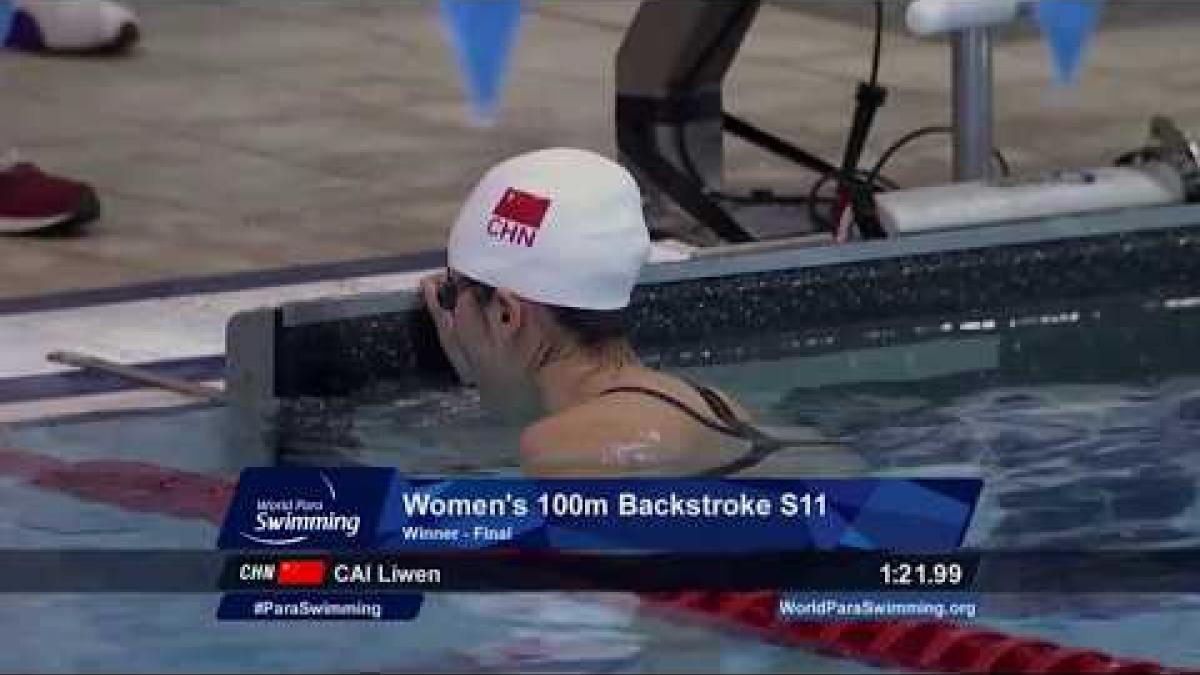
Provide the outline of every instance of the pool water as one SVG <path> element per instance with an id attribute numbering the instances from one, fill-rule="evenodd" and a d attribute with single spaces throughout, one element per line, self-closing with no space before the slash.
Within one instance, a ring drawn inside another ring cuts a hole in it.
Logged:
<path id="1" fill-rule="evenodd" d="M 1129 323 L 1104 324 L 1114 305 L 1106 302 L 1077 309 L 1099 321 L 1053 320 L 1016 325 L 971 323 L 965 330 L 943 329 L 916 343 L 825 348 L 772 361 L 673 368 L 736 395 L 769 426 L 814 428 L 856 449 L 876 475 L 975 475 L 985 479 L 985 489 L 967 543 L 978 547 L 1182 547 L 1200 544 L 1200 365 L 1161 369 L 1161 335 L 1189 335 L 1200 327 L 1195 303 L 1157 314 L 1153 330 Z M 876 672 L 866 666 L 777 647 L 707 628 L 632 616 L 618 594 L 599 598 L 558 594 L 435 595 L 418 622 L 386 626 L 220 625 L 212 621 L 215 596 L 144 596 L 119 599 L 67 595 L 11 598 L 0 607 L 0 625 L 21 649 L 0 652 L 0 669 L 53 670 L 281 670 L 553 670 L 559 672 L 681 672 L 694 668 L 732 672 Z M 322 461 L 336 447 L 336 458 L 397 467 L 413 473 L 516 473 L 515 430 L 496 426 L 469 392 L 426 392 L 386 403 L 298 402 L 281 437 L 292 447 L 286 461 Z M 1067 644 L 1182 666 L 1200 665 L 1200 597 L 1114 594 L 989 598 L 980 621 L 985 625 Z M 163 465 L 214 472 L 236 470 L 238 454 L 223 441 L 224 410 L 200 408 L 173 413 L 119 416 L 22 427 L 11 431 L 2 443 L 67 458 L 150 458 Z M 216 534 L 213 525 L 127 512 L 25 487 L 0 490 L 0 547 L 211 546 Z M 1096 345 L 1115 335 L 1131 368 L 1045 368 L 1013 356 L 1042 350 L 1050 333 L 1057 344 Z M 1173 350 L 1193 349 L 1195 344 L 1177 339 Z"/>
<path id="2" fill-rule="evenodd" d="M 1128 317 L 1145 299 L 1111 298 L 1048 314 L 1031 308 L 1007 331 L 999 321 L 989 332 L 986 321 L 957 322 L 953 335 L 910 344 L 839 350 L 766 362 L 675 368 L 677 372 L 735 395 L 772 428 L 813 428 L 859 452 L 875 475 L 982 477 L 986 486 L 965 544 L 981 548 L 1041 548 L 1062 550 L 1178 548 L 1200 546 L 1200 364 L 1171 371 L 1136 364 L 1160 361 L 1163 336 L 1188 336 L 1200 329 L 1200 306 L 1188 300 L 1162 303 L 1146 329 L 1120 320 L 1106 325 L 1104 316 Z M 1178 664 L 1200 665 L 1200 596 L 1111 594 L 995 596 L 985 609 L 988 625 L 1090 648 Z M 367 460 L 419 471 L 427 461 L 478 462 L 478 470 L 516 471 L 515 430 L 494 426 L 468 394 L 444 394 L 358 408 L 347 438 L 361 446 L 354 454 Z M 1066 372 L 1054 378 L 1039 376 L 1038 355 L 1014 359 L 1025 348 L 1103 344 L 1122 343 L 1132 367 L 1108 367 L 1118 375 L 1110 379 L 1093 372 Z M 1196 343 L 1180 342 L 1166 347 L 1189 351 Z M 946 321 L 932 321 L 944 335 Z M 1093 322 L 1075 320 L 1089 314 Z"/>

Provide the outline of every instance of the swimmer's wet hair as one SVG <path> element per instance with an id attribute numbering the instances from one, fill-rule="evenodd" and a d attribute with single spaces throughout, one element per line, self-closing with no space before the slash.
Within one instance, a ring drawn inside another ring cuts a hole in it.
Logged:
<path id="1" fill-rule="evenodd" d="M 624 310 L 600 310 L 582 309 L 542 304 L 549 310 L 555 321 L 576 339 L 582 347 L 591 349 L 603 347 L 615 340 L 624 339 L 627 335 L 627 324 Z M 482 305 L 489 303 L 497 290 L 493 286 L 471 279 L 466 279 L 470 286 L 476 293 Z"/>
<path id="2" fill-rule="evenodd" d="M 625 338 L 627 334 L 624 310 L 595 310 L 571 308 L 547 305 L 555 320 L 576 338 L 582 346 L 590 348 L 602 346 L 611 341 Z"/>

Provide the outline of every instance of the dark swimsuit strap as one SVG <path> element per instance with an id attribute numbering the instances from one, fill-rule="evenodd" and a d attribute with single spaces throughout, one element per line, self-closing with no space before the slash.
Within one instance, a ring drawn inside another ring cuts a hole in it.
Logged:
<path id="1" fill-rule="evenodd" d="M 670 405 L 683 412 L 704 426 L 720 433 L 751 442 L 751 448 L 745 455 L 725 464 L 697 473 L 695 477 L 720 477 L 733 474 L 758 464 L 776 451 L 787 446 L 786 442 L 775 438 L 737 417 L 721 396 L 711 389 L 695 383 L 688 382 L 706 402 L 720 423 L 715 422 L 673 396 L 657 390 L 636 386 L 613 387 L 604 391 L 600 395 L 615 393 L 638 393 L 655 398 Z"/>
<path id="2" fill-rule="evenodd" d="M 658 390 L 636 386 L 620 386 L 601 391 L 600 396 L 616 393 L 636 393 L 653 397 L 678 409 L 706 427 L 723 434 L 734 436 L 740 436 L 740 431 L 732 426 L 724 426 L 722 423 L 728 424 L 728 420 L 714 408 L 714 412 L 721 423 L 712 421 L 675 397 Z"/>

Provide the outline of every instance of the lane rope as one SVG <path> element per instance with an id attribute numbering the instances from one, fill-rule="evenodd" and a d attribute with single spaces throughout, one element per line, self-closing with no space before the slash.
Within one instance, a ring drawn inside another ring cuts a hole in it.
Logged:
<path id="1" fill-rule="evenodd" d="M 930 672 L 978 673 L 1183 673 L 1185 669 L 1170 669 L 1151 661 L 1120 658 L 1096 651 L 1075 649 L 1046 641 L 943 621 L 828 622 L 789 622 L 778 618 L 779 592 L 768 591 L 748 593 L 691 592 L 641 595 L 641 610 L 658 616 L 702 623 L 755 635 L 764 640 L 879 666 Z M 234 493 L 237 478 L 181 470 L 150 463 L 119 460 L 67 461 L 23 450 L 0 448 L 0 474 L 46 490 L 71 495 L 81 500 L 118 506 L 130 511 L 204 520 L 220 526 Z"/>

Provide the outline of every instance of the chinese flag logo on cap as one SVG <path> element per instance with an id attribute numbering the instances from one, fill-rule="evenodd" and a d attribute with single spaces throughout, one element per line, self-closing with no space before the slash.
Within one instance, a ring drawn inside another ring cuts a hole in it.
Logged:
<path id="1" fill-rule="evenodd" d="M 493 239 L 499 242 L 532 248 L 535 244 L 538 233 L 552 200 L 514 188 L 508 188 L 494 208 L 487 224 L 487 233 Z"/>
<path id="2" fill-rule="evenodd" d="M 539 228 L 552 201 L 515 188 L 508 188 L 493 210 L 493 215 L 528 227 Z"/>

